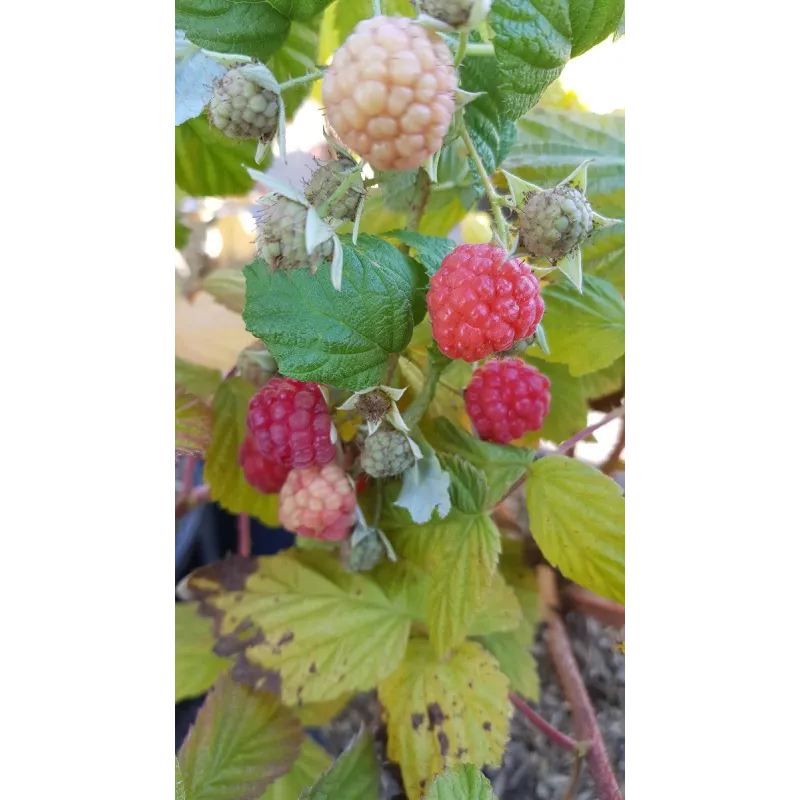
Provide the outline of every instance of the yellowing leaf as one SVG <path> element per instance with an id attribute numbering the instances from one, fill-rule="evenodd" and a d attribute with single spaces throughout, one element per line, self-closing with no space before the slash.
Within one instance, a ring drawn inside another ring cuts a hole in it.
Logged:
<path id="1" fill-rule="evenodd" d="M 496 572 L 485 598 L 482 607 L 474 617 L 469 629 L 469 636 L 477 636 L 498 631 L 515 631 L 524 621 L 520 605 L 513 590 L 506 582 L 500 573 Z"/>
<path id="2" fill-rule="evenodd" d="M 311 787 L 323 772 L 328 769 L 332 761 L 331 756 L 310 737 L 306 736 L 302 744 L 299 757 L 292 766 L 289 772 L 267 787 L 266 792 L 262 795 L 261 800 L 296 800 L 304 788 Z"/>
<path id="3" fill-rule="evenodd" d="M 437 776 L 434 781 L 429 792 L 426 796 L 426 800 L 497 800 L 496 796 L 488 779 L 475 764 L 459 764 L 455 768 L 446 770 L 443 774 Z"/>
<path id="4" fill-rule="evenodd" d="M 293 706 L 292 711 L 300 720 L 304 727 L 317 727 L 328 723 L 347 705 L 352 698 L 352 694 L 348 693 L 334 699 L 325 702 L 309 703 L 305 703 L 299 706 Z"/>
<path id="5" fill-rule="evenodd" d="M 405 659 L 391 676 L 378 685 L 378 694 L 387 714 L 388 756 L 400 765 L 406 792 L 410 800 L 420 800 L 434 777 L 449 766 L 465 761 L 496 766 L 500 764 L 507 741 L 510 710 L 508 680 L 501 672 L 495 659 L 475 642 L 463 642 L 445 659 L 440 662 L 429 643 L 421 639 L 410 640 Z"/>
<path id="6" fill-rule="evenodd" d="M 175 702 L 201 695 L 206 692 L 229 666 L 229 662 L 215 654 L 213 650 L 214 640 L 210 621 L 198 615 L 196 603 L 175 603 Z"/>
<path id="7" fill-rule="evenodd" d="M 245 513 L 258 518 L 267 526 L 278 527 L 278 495 L 265 495 L 247 483 L 238 460 L 239 449 L 246 436 L 246 415 L 250 398 L 256 392 L 256 387 L 238 376 L 222 382 L 216 393 L 213 406 L 213 433 L 206 454 L 203 479 L 210 485 L 210 497 L 232 513 Z"/>
<path id="8" fill-rule="evenodd" d="M 492 633 L 478 637 L 478 642 L 496 658 L 502 671 L 509 679 L 511 688 L 532 701 L 538 702 L 540 695 L 540 684 L 536 663 L 529 649 L 533 639 L 527 635 L 530 629 L 524 622 L 516 631 L 511 632 L 505 631 Z"/>
<path id="9" fill-rule="evenodd" d="M 446 519 L 419 526 L 413 526 L 394 532 L 392 542 L 398 555 L 411 561 L 431 576 L 427 602 L 427 617 L 431 644 L 441 657 L 466 637 L 471 624 L 481 608 L 495 574 L 500 548 L 500 533 L 488 515 L 467 515 L 452 509 Z"/>
<path id="10" fill-rule="evenodd" d="M 534 570 L 524 562 L 523 544 L 520 540 L 504 539 L 499 568 L 507 583 L 514 591 L 526 622 L 530 630 L 528 638 L 531 640 L 540 620 L 539 593 L 538 582 Z"/>
<path id="11" fill-rule="evenodd" d="M 375 757 L 373 737 L 362 728 L 345 750 L 334 762 L 324 775 L 319 778 L 307 793 L 303 796 L 303 800 L 379 800 L 381 777 L 379 765 Z"/>
<path id="12" fill-rule="evenodd" d="M 187 797 L 193 800 L 254 800 L 260 797 L 268 783 L 287 772 L 299 754 L 303 733 L 300 723 L 271 693 L 254 691 L 236 683 L 228 676 L 222 676 L 208 695 L 178 754 Z"/>
<path id="13" fill-rule="evenodd" d="M 624 501 L 619 484 L 593 467 L 576 460 L 562 456 L 548 456 L 537 461 L 530 467 L 525 486 L 527 507 L 532 535 L 548 561 L 570 579 L 598 594 L 624 604 Z"/>
<path id="14" fill-rule="evenodd" d="M 212 413 L 210 408 L 199 398 L 187 392 L 176 384 L 175 391 L 175 414 L 176 432 L 175 449 L 178 454 L 202 455 L 211 440 L 212 432 Z"/>
<path id="15" fill-rule="evenodd" d="M 412 620 L 404 608 L 390 599 L 374 581 L 365 574 L 343 572 L 335 555 L 323 550 L 292 550 L 274 556 L 255 558 L 232 557 L 192 573 L 187 584 L 190 592 L 201 601 L 201 613 L 213 617 L 217 653 L 237 658 L 232 673 L 234 678 L 250 685 L 279 693 L 287 705 L 330 701 L 348 692 L 368 690 L 395 669 L 405 650 Z"/>

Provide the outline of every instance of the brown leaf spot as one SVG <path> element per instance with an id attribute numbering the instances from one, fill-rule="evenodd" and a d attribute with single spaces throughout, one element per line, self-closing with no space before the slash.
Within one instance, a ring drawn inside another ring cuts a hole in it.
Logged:
<path id="1" fill-rule="evenodd" d="M 189 577 L 189 586 L 193 593 L 201 598 L 224 591 L 234 592 L 244 590 L 248 577 L 257 571 L 258 563 L 256 558 L 245 557 L 237 555 L 232 555 L 196 571 Z M 212 585 L 216 585 L 216 589 L 211 589 Z"/>
<path id="2" fill-rule="evenodd" d="M 236 681 L 260 690 L 266 690 L 278 696 L 281 692 L 281 678 L 280 673 L 262 667 L 247 660 L 246 656 L 242 653 L 238 657 L 231 670 L 231 675 Z"/>
<path id="3" fill-rule="evenodd" d="M 245 619 L 237 625 L 233 632 L 219 637 L 214 645 L 214 652 L 223 657 L 229 657 L 244 652 L 247 648 L 261 643 L 265 641 L 264 633 L 249 619 Z"/>
<path id="4" fill-rule="evenodd" d="M 437 736 L 439 743 L 440 752 L 443 757 L 447 756 L 449 749 L 449 741 L 447 736 L 441 729 L 437 734 Z"/>
<path id="5" fill-rule="evenodd" d="M 309 672 L 313 674 L 317 674 L 317 669 L 315 661 L 314 663 L 313 661 L 309 668 Z"/>
<path id="6" fill-rule="evenodd" d="M 468 751 L 466 748 L 461 748 L 461 747 L 457 750 L 456 754 L 456 758 L 460 760 L 461 759 L 466 755 Z"/>
<path id="7" fill-rule="evenodd" d="M 492 727 L 491 722 L 487 721 L 483 723 L 483 729 L 487 731 L 491 731 Z"/>
<path id="8" fill-rule="evenodd" d="M 294 633 L 291 631 L 286 631 L 281 637 L 277 643 L 277 647 L 280 647 L 293 641 L 294 637 Z"/>
<path id="9" fill-rule="evenodd" d="M 428 722 L 429 720 L 428 731 L 432 731 L 436 725 L 441 726 L 447 718 L 443 713 L 441 708 L 438 703 L 432 703 L 427 706 Z"/>
<path id="10" fill-rule="evenodd" d="M 414 730 L 416 731 L 423 722 L 424 720 L 424 715 L 420 713 L 412 713 L 411 718 L 411 723 Z"/>

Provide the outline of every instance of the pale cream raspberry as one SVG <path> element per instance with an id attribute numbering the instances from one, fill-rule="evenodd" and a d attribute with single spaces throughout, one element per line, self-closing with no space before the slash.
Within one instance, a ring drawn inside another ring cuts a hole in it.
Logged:
<path id="1" fill-rule="evenodd" d="M 323 79 L 322 94 L 328 121 L 343 143 L 378 170 L 405 170 L 419 167 L 440 148 L 454 112 L 457 78 L 450 49 L 440 37 L 408 19 L 377 16 L 360 22 L 336 52 Z"/>
<path id="2" fill-rule="evenodd" d="M 348 477 L 338 464 L 330 463 L 322 467 L 316 466 L 304 469 L 294 469 L 289 473 L 279 495 L 279 522 L 288 530 L 302 536 L 326 540 L 341 540 L 347 538 L 355 522 L 356 495 Z"/>

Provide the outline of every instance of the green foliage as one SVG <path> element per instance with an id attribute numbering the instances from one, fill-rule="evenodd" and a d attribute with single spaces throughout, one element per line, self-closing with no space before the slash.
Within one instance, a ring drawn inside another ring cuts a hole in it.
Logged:
<path id="1" fill-rule="evenodd" d="M 371 17 L 373 13 L 371 0 L 338 0 L 335 7 L 335 25 L 339 43 L 343 42 L 360 20 Z M 381 5 L 382 14 L 389 16 L 414 16 L 414 10 L 409 0 L 382 0 Z"/>
<path id="2" fill-rule="evenodd" d="M 497 800 L 490 782 L 475 764 L 462 763 L 450 769 L 435 778 L 425 800 Z"/>
<path id="3" fill-rule="evenodd" d="M 306 21 L 292 21 L 288 36 L 280 49 L 274 53 L 267 65 L 279 83 L 303 76 L 317 70 L 316 60 L 319 47 L 319 32 L 321 19 L 316 17 Z M 311 84 L 307 83 L 281 92 L 285 103 L 287 118 L 291 118 L 310 92 Z"/>
<path id="4" fill-rule="evenodd" d="M 467 514 L 477 514 L 487 506 L 487 500 L 489 489 L 485 475 L 473 465 L 460 456 L 449 453 L 440 453 L 438 457 L 441 464 L 450 475 L 450 494 L 453 507 Z"/>
<path id="5" fill-rule="evenodd" d="M 522 623 L 517 630 L 511 632 L 499 631 L 483 635 L 477 639 L 483 647 L 497 659 L 500 669 L 509 679 L 510 688 L 525 697 L 535 702 L 539 702 L 540 692 L 540 684 L 535 662 L 529 650 L 532 643 L 531 639 L 526 637 L 527 627 Z"/>
<path id="6" fill-rule="evenodd" d="M 247 483 L 238 460 L 240 448 L 247 434 L 246 417 L 249 401 L 256 390 L 254 386 L 239 376 L 224 380 L 215 394 L 213 408 L 213 428 L 211 440 L 206 453 L 203 478 L 210 488 L 210 497 L 232 513 L 245 513 L 259 519 L 266 525 L 275 527 L 277 523 L 277 495 L 265 495 Z"/>
<path id="7" fill-rule="evenodd" d="M 585 396 L 589 399 L 595 399 L 605 397 L 621 390 L 624 384 L 625 370 L 625 360 L 623 356 L 604 369 L 584 375 L 580 379 Z"/>
<path id="8" fill-rule="evenodd" d="M 320 774 L 328 769 L 332 760 L 329 754 L 313 740 L 310 736 L 306 735 L 301 746 L 299 757 L 292 765 L 290 771 L 268 786 L 260 800 L 296 800 L 303 790 L 312 786 Z"/>
<path id="9" fill-rule="evenodd" d="M 253 57 L 265 63 L 283 44 L 289 35 L 292 21 L 308 21 L 326 8 L 333 0 L 271 0 L 267 3 L 241 3 L 234 0 L 176 0 L 176 27 L 185 31 L 188 38 L 198 46 L 217 52 L 240 54 Z"/>
<path id="10" fill-rule="evenodd" d="M 233 681 L 229 676 L 222 676 L 208 695 L 178 754 L 187 796 L 191 800 L 257 800 L 268 784 L 287 772 L 299 754 L 304 733 L 299 722 L 271 693 L 254 691 Z"/>
<path id="11" fill-rule="evenodd" d="M 540 438 L 557 443 L 565 440 L 586 426 L 588 409 L 582 379 L 572 376 L 566 366 L 555 363 L 548 363 L 526 354 L 524 360 L 548 377 L 551 383 L 550 389 L 551 401 L 550 410 L 541 429 L 536 432 Z"/>
<path id="12" fill-rule="evenodd" d="M 175 603 L 175 699 L 176 703 L 184 699 L 199 696 L 207 691 L 230 665 L 227 660 L 216 655 L 213 651 L 214 640 L 210 621 L 198 615 L 196 603 Z"/>
<path id="13" fill-rule="evenodd" d="M 186 391 L 176 383 L 175 394 L 175 429 L 176 433 L 175 446 L 176 453 L 189 454 L 193 455 L 202 454 L 210 442 L 212 434 L 212 412 L 210 407 L 200 398 Z"/>
<path id="14" fill-rule="evenodd" d="M 624 604 L 624 501 L 619 484 L 593 467 L 576 460 L 561 456 L 549 456 L 535 462 L 530 468 L 525 486 L 526 502 L 532 534 L 547 560 L 568 578 L 598 594 Z"/>
<path id="15" fill-rule="evenodd" d="M 302 795 L 302 800 L 378 800 L 380 791 L 380 768 L 375 757 L 373 736 L 362 729 L 345 750 L 307 792 Z"/>
<path id="16" fill-rule="evenodd" d="M 413 302 L 417 287 L 424 282 L 424 275 L 414 262 L 388 243 L 373 236 L 360 235 L 357 247 L 345 244 L 342 289 L 338 291 L 331 285 L 329 265 L 323 266 L 314 277 L 304 270 L 270 273 L 260 258 L 246 267 L 247 297 L 243 316 L 248 330 L 263 341 L 276 359 L 283 374 L 304 381 L 319 381 L 343 389 L 355 391 L 379 384 L 386 374 L 390 356 L 400 352 L 410 341 L 414 323 Z"/>
<path id="17" fill-rule="evenodd" d="M 210 125 L 204 115 L 188 120 L 175 128 L 175 179 L 178 186 L 188 194 L 194 196 L 243 195 L 252 189 L 253 182 L 242 165 L 256 168 L 255 156 L 256 141 L 231 139 Z"/>
<path id="18" fill-rule="evenodd" d="M 549 285 L 542 292 L 546 306 L 545 320 L 550 355 L 539 352 L 539 357 L 546 361 L 566 364 L 572 376 L 579 377 L 609 366 L 623 355 L 625 347 L 625 313 L 624 300 L 616 289 L 608 282 L 595 276 L 585 276 L 582 295 L 565 282 Z"/>
<path id="19" fill-rule="evenodd" d="M 222 375 L 218 370 L 189 362 L 176 356 L 175 361 L 175 383 L 188 393 L 204 398 L 213 396 L 222 380 Z"/>
<path id="20" fill-rule="evenodd" d="M 175 800 L 186 800 L 185 786 L 177 757 L 175 757 Z"/>
<path id="21" fill-rule="evenodd" d="M 443 259 L 456 247 L 456 243 L 447 238 L 420 234 L 415 232 L 402 230 L 395 230 L 385 234 L 385 238 L 395 239 L 415 250 L 413 257 L 423 265 L 430 278 L 440 267 Z"/>

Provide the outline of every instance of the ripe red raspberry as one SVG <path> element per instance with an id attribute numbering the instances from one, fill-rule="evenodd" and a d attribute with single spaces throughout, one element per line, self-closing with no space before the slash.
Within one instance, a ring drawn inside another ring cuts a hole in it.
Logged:
<path id="1" fill-rule="evenodd" d="M 488 244 L 462 244 L 443 259 L 441 267 L 431 279 L 427 300 L 434 338 L 442 352 L 450 358 L 473 362 L 509 349 L 513 344 L 532 335 L 542 318 L 545 308 L 537 278 L 520 259 L 509 259 L 503 250 Z"/>
<path id="2" fill-rule="evenodd" d="M 239 463 L 243 470 L 246 481 L 253 487 L 266 494 L 278 493 L 283 485 L 290 470 L 286 465 L 272 458 L 266 457 L 258 450 L 253 440 L 252 435 L 248 434 L 239 451 Z"/>
<path id="3" fill-rule="evenodd" d="M 323 467 L 315 466 L 305 469 L 294 469 L 289 474 L 279 496 L 279 518 L 282 525 L 288 530 L 302 536 L 325 540 L 343 540 L 348 536 L 355 522 L 356 494 L 345 472 L 334 462 Z"/>
<path id="4" fill-rule="evenodd" d="M 465 398 L 467 411 L 481 439 L 504 444 L 519 438 L 527 431 L 535 431 L 541 427 L 550 407 L 550 379 L 518 358 L 492 359 L 477 369 L 466 389 Z"/>
<path id="5" fill-rule="evenodd" d="M 247 418 L 247 426 L 258 450 L 266 456 L 277 460 L 290 468 L 302 468 L 326 464 L 335 458 L 335 447 L 331 440 L 331 416 L 325 399 L 318 385 L 283 377 L 275 377 L 251 398 Z"/>

